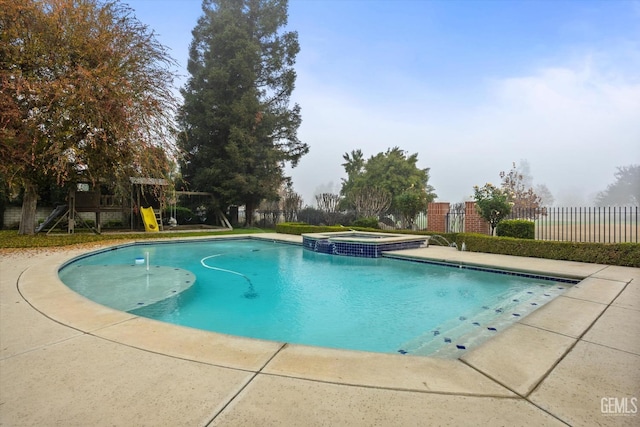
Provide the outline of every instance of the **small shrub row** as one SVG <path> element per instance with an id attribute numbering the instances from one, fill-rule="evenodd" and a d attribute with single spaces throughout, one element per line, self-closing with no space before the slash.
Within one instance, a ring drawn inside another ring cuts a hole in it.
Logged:
<path id="1" fill-rule="evenodd" d="M 518 238 L 523 239 L 535 239 L 535 225 L 534 221 L 514 219 L 515 220 L 504 220 L 499 222 L 496 227 L 496 232 L 497 236 Z"/>
<path id="2" fill-rule="evenodd" d="M 481 234 L 459 233 L 455 239 L 459 249 L 464 241 L 468 251 L 519 256 L 592 263 L 633 267 L 640 267 L 640 243 L 590 243 L 549 241 L 525 239 L 519 239 L 508 237 L 493 237 Z"/>
<path id="3" fill-rule="evenodd" d="M 364 218 L 355 219 L 357 220 L 353 221 L 351 225 L 357 227 L 362 227 L 366 228 L 379 229 L 379 222 L 377 218 L 373 217 L 362 217 Z"/>

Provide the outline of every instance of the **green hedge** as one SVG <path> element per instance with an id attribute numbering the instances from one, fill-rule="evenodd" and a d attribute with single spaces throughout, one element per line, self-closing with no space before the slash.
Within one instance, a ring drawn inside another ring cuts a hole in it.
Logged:
<path id="1" fill-rule="evenodd" d="M 163 212 L 163 217 L 168 220 L 173 217 L 175 212 L 177 224 L 182 225 L 192 223 L 198 223 L 201 221 L 193 213 L 191 209 L 186 207 L 179 206 L 172 208 L 166 208 Z"/>
<path id="2" fill-rule="evenodd" d="M 455 239 L 459 249 L 464 241 L 467 250 L 477 252 L 561 260 L 633 267 L 640 267 L 640 243 L 589 243 L 565 242 L 519 239 L 508 237 L 493 237 L 481 234 L 459 233 Z"/>
<path id="3" fill-rule="evenodd" d="M 496 232 L 497 236 L 518 238 L 525 239 L 535 239 L 535 223 L 532 221 L 515 219 L 513 220 L 504 220 L 499 222 L 496 227 Z"/>
<path id="4" fill-rule="evenodd" d="M 377 218 L 373 217 L 363 217 L 355 220 L 352 224 L 352 226 L 370 228 L 379 229 L 379 222 Z"/>

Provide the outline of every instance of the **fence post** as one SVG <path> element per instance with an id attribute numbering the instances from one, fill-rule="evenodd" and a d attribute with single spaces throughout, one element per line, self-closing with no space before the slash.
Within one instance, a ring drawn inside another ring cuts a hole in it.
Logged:
<path id="1" fill-rule="evenodd" d="M 490 224 L 480 216 L 476 209 L 476 203 L 472 201 L 466 201 L 465 204 L 465 213 L 464 232 L 470 233 L 474 233 L 489 234 L 490 230 Z"/>
<path id="2" fill-rule="evenodd" d="M 449 211 L 450 205 L 448 202 L 432 202 L 428 204 L 427 217 L 427 231 L 433 232 L 444 233 L 446 232 L 446 216 Z"/>

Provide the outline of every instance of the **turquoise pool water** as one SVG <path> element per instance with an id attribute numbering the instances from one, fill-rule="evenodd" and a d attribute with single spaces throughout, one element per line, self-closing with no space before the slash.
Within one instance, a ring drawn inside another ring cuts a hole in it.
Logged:
<path id="1" fill-rule="evenodd" d="M 317 346 L 381 352 L 453 357 L 488 338 L 563 292 L 570 284 L 532 278 L 386 258 L 359 258 L 327 255 L 303 250 L 301 246 L 245 239 L 130 245 L 84 257 L 65 265 L 59 272 L 61 280 L 79 293 L 98 302 L 142 316 L 176 324 L 234 335 Z"/>

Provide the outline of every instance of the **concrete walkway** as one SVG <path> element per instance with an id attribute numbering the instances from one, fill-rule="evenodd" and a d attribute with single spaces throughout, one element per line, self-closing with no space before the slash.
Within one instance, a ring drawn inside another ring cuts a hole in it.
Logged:
<path id="1" fill-rule="evenodd" d="M 62 263 L 87 249 L 24 250 L 1 255 L 0 268 L 0 426 L 303 426 L 550 425 L 640 425 L 640 269 L 463 252 L 432 246 L 402 253 L 408 256 L 583 278 L 579 284 L 460 359 L 454 360 L 334 350 L 240 338 L 170 325 L 100 306 L 72 292 L 57 279 L 57 270 Z M 300 241 L 299 237 L 260 234 L 251 237 Z"/>

